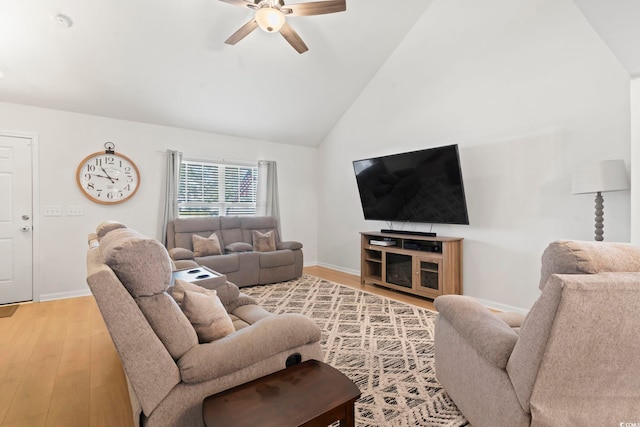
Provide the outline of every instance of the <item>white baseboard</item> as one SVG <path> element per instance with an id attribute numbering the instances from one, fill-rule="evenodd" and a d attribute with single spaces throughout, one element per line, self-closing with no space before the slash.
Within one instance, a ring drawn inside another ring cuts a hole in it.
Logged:
<path id="1" fill-rule="evenodd" d="M 504 312 L 513 312 L 525 315 L 529 312 L 527 311 L 529 310 L 518 307 L 508 305 L 491 301 L 473 297 L 476 300 L 481 304 L 491 309 L 492 309 Z M 325 263 L 318 262 L 310 265 L 316 265 L 328 268 L 342 272 L 360 276 L 360 270 L 347 269 L 343 267 Z"/>
<path id="2" fill-rule="evenodd" d="M 82 290 L 66 292 L 55 293 L 45 294 L 40 295 L 40 302 L 57 300 L 62 299 L 80 297 L 87 296 L 91 295 L 90 289 L 85 289 L 87 290 Z"/>
<path id="3" fill-rule="evenodd" d="M 360 276 L 360 271 L 358 270 L 348 269 L 343 267 L 325 263 L 319 263 L 321 262 L 314 264 L 321 267 L 329 268 L 338 271 L 358 276 Z"/>

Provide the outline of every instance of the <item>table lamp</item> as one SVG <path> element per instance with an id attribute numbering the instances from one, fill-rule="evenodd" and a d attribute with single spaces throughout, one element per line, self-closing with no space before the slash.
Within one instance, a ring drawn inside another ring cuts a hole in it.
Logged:
<path id="1" fill-rule="evenodd" d="M 603 219 L 604 200 L 601 193 L 612 191 L 620 191 L 629 189 L 629 180 L 624 160 L 604 160 L 592 165 L 581 168 L 574 173 L 572 179 L 572 194 L 596 193 L 595 200 L 595 241 L 603 241 L 604 228 Z"/>

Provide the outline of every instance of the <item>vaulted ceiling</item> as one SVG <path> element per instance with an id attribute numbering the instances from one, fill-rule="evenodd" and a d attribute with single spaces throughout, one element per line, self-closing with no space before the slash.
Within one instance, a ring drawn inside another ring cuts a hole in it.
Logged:
<path id="1" fill-rule="evenodd" d="M 347 0 L 347 11 L 329 15 L 288 18 L 289 22 L 305 41 L 310 50 L 300 56 L 279 34 L 270 34 L 257 30 L 233 47 L 223 42 L 253 16 L 252 11 L 215 0 L 170 1 L 166 0 L 114 0 L 94 2 L 67 0 L 1 0 L 0 6 L 0 101 L 29 105 L 305 146 L 317 146 L 334 126 L 433 0 L 406 0 L 396 3 L 368 0 Z M 573 0 L 631 75 L 640 74 L 639 26 L 634 25 L 640 12 L 637 0 Z M 72 21 L 68 29 L 56 17 L 61 13 Z"/>
<path id="2" fill-rule="evenodd" d="M 577 5 L 596 31 L 632 77 L 636 78 L 640 76 L 640 2 L 636 0 L 573 0 Z"/>

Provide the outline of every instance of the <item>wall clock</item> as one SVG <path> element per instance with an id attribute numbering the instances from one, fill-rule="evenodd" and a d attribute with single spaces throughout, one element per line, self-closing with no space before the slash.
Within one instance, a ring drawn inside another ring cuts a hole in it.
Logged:
<path id="1" fill-rule="evenodd" d="M 79 187 L 85 196 L 96 203 L 111 205 L 121 203 L 131 198 L 139 188 L 140 182 L 140 173 L 134 162 L 126 156 L 114 151 L 115 145 L 111 142 L 105 142 L 105 150 L 91 154 L 83 159 L 78 166 L 76 174 L 76 180 Z"/>

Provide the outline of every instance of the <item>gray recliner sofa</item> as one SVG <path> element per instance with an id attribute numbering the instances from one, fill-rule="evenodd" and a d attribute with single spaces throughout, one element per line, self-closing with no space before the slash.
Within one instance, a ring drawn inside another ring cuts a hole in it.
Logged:
<path id="1" fill-rule="evenodd" d="M 555 241 L 543 252 L 540 285 L 541 295 L 526 317 L 513 313 L 494 313 L 470 297 L 455 295 L 439 296 L 434 303 L 439 312 L 435 327 L 435 366 L 437 378 L 462 413 L 474 427 L 563 426 L 613 426 L 633 424 L 640 419 L 640 317 L 637 312 L 640 295 L 640 248 L 626 243 Z"/>
<path id="2" fill-rule="evenodd" d="M 259 307 L 252 298 L 242 293 L 231 283 L 214 281 L 218 296 L 232 320 L 235 331 L 226 336 L 207 343 L 199 343 L 199 338 L 189 320 L 169 293 L 173 267 L 172 262 L 164 246 L 156 240 L 145 237 L 119 224 L 111 223 L 91 235 L 87 255 L 88 284 L 95 298 L 121 360 L 128 384 L 135 426 L 203 426 L 202 403 L 206 397 L 282 369 L 291 361 L 322 360 L 320 328 L 311 320 L 299 314 L 274 315 Z"/>
<path id="3" fill-rule="evenodd" d="M 302 243 L 293 241 L 284 242 L 280 240 L 275 218 L 266 216 L 222 216 L 214 217 L 180 218 L 168 223 L 167 228 L 167 248 L 171 257 L 177 265 L 186 260 L 195 262 L 227 276 L 228 280 L 240 287 L 261 284 L 267 284 L 290 280 L 301 277 L 303 272 L 303 260 Z M 216 235 L 220 245 L 221 254 L 200 256 L 194 253 L 193 235 L 209 238 L 212 234 Z M 275 250 L 261 252 L 254 250 L 253 239 L 253 230 L 262 233 L 273 232 L 275 239 Z"/>

